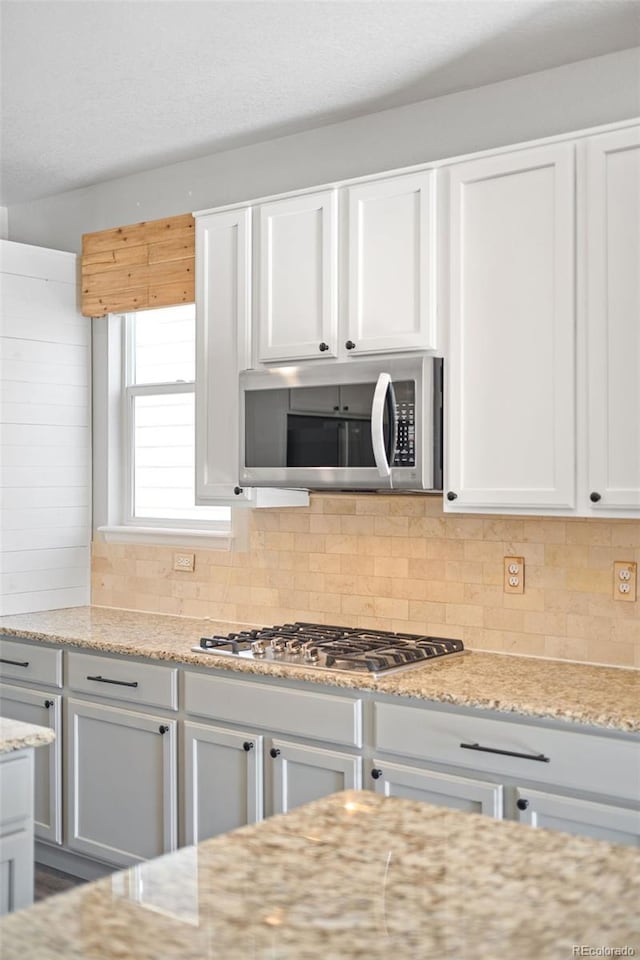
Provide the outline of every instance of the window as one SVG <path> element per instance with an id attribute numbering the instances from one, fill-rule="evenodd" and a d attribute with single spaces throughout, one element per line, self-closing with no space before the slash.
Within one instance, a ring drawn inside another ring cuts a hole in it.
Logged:
<path id="1" fill-rule="evenodd" d="M 238 534 L 242 526 L 232 532 L 232 515 L 229 506 L 195 506 L 195 305 L 189 304 L 175 307 L 112 315 L 93 320 L 92 335 L 93 365 L 93 499 L 94 525 L 107 541 L 128 542 L 148 542 L 230 549 L 232 533 Z"/>
<path id="2" fill-rule="evenodd" d="M 126 480 L 125 488 L 125 522 L 153 526 L 229 530 L 230 508 L 196 506 L 194 490 L 195 452 L 195 305 L 189 304 L 128 314 L 124 317 L 124 379 L 125 427 L 124 431 Z"/>

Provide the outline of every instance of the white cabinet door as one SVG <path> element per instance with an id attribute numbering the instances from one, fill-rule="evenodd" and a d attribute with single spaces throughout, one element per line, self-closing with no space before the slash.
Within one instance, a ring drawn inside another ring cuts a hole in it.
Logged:
<path id="1" fill-rule="evenodd" d="M 617 807 L 610 805 L 521 788 L 516 789 L 516 808 L 518 820 L 531 826 L 557 830 L 578 835 L 588 836 L 611 843 L 640 846 L 640 810 L 623 807 Z"/>
<path id="2" fill-rule="evenodd" d="M 450 359 L 448 373 L 448 456 L 446 484 L 448 509 L 481 508 L 500 510 L 547 508 L 573 509 L 575 502 L 575 465 L 574 362 L 575 342 L 574 291 L 574 145 L 561 143 L 456 164 L 450 168 Z"/>
<path id="3" fill-rule="evenodd" d="M 7 718 L 51 728 L 55 733 L 55 739 L 52 743 L 37 748 L 34 752 L 35 802 L 34 808 L 35 838 L 58 844 L 62 844 L 62 792 L 61 787 L 62 765 L 61 714 L 61 696 L 54 694 L 5 684 L 0 685 L 0 715 Z"/>
<path id="4" fill-rule="evenodd" d="M 296 807 L 339 791 L 361 788 L 361 758 L 341 752 L 293 743 L 277 739 L 266 741 L 267 756 L 266 762 L 269 766 L 269 778 L 271 785 L 271 800 L 269 814 L 285 813 Z"/>
<path id="5" fill-rule="evenodd" d="M 233 494 L 238 482 L 239 460 L 239 425 L 238 372 L 250 365 L 250 331 L 251 309 L 250 266 L 251 212 L 249 208 L 201 216 L 196 219 L 196 500 L 205 503 L 217 499 L 244 500 L 249 493 Z"/>
<path id="6" fill-rule="evenodd" d="M 466 777 L 425 770 L 386 761 L 374 759 L 371 774 L 374 791 L 387 796 L 393 796 L 426 802 L 469 812 L 481 813 L 496 818 L 502 818 L 503 808 L 502 798 L 503 790 L 501 785 Z"/>
<path id="7" fill-rule="evenodd" d="M 69 699 L 66 714 L 66 733 L 68 748 L 68 768 L 67 831 L 69 848 L 99 860 L 123 866 L 158 856 L 177 847 L 176 783 L 176 722 L 162 717 L 142 714 L 119 707 L 112 708 Z"/>
<path id="8" fill-rule="evenodd" d="M 436 350 L 435 295 L 435 209 L 434 196 L 436 172 L 431 170 L 362 184 L 348 188 L 349 235 L 348 312 L 344 328 L 343 346 L 351 357 L 367 353 L 403 350 Z"/>
<path id="9" fill-rule="evenodd" d="M 263 738 L 249 733 L 185 722 L 184 727 L 184 760 L 185 766 L 186 844 L 196 844 L 209 837 L 256 822 L 263 817 L 263 771 L 262 760 Z"/>
<path id="10" fill-rule="evenodd" d="M 640 129 L 636 127 L 590 138 L 586 142 L 586 218 L 587 344 L 588 490 L 595 508 L 618 508 L 640 511 Z"/>
<path id="11" fill-rule="evenodd" d="M 259 254 L 258 357 L 260 361 L 272 361 L 335 356 L 337 351 L 337 197 L 335 189 L 266 203 L 260 206 Z"/>

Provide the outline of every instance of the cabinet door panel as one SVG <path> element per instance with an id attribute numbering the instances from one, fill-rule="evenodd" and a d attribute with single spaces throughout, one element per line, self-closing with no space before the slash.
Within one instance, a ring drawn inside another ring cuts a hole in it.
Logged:
<path id="1" fill-rule="evenodd" d="M 451 301 L 450 360 L 448 382 L 448 488 L 458 496 L 449 507 L 524 508 L 548 507 L 573 508 L 575 499 L 574 346 L 574 145 L 560 144 L 456 164 L 449 170 L 451 219 Z"/>
<path id="2" fill-rule="evenodd" d="M 640 511 L 640 130 L 636 128 L 602 135 L 587 140 L 587 255 L 588 447 L 588 491 L 600 493 L 596 508 L 627 508 Z"/>
<path id="3" fill-rule="evenodd" d="M 259 360 L 268 361 L 335 356 L 337 343 L 337 203 L 336 190 L 276 201 L 260 206 L 259 273 Z M 328 349 L 320 351 L 320 343 L 326 344 Z"/>
<path id="4" fill-rule="evenodd" d="M 157 856 L 176 848 L 176 723 L 163 718 L 71 700 L 67 704 L 67 740 L 69 747 L 68 845 L 71 849 L 117 865 L 126 865 Z"/>
<path id="5" fill-rule="evenodd" d="M 250 270 L 251 210 L 244 209 L 199 217 L 196 221 L 196 492 L 197 502 L 207 502 L 213 499 L 231 499 L 235 502 L 249 497 L 249 492 L 235 496 L 233 491 L 238 482 L 239 436 L 238 371 L 250 366 L 251 279 Z"/>
<path id="6" fill-rule="evenodd" d="M 339 752 L 296 744 L 274 739 L 266 742 L 266 748 L 270 751 L 266 762 L 270 764 L 272 794 L 271 813 L 285 813 L 296 807 L 339 791 L 361 788 L 361 758 Z M 275 758 L 270 752 L 279 750 Z"/>
<path id="7" fill-rule="evenodd" d="M 185 788 L 186 812 L 186 842 L 192 845 L 207 838 L 256 822 L 263 817 L 262 736 L 186 722 L 184 726 Z"/>
<path id="8" fill-rule="evenodd" d="M 55 731 L 56 737 L 52 743 L 37 748 L 34 752 L 34 770 L 35 780 L 34 799 L 35 837 L 39 839 L 62 844 L 61 763 L 62 740 L 61 735 L 61 696 L 40 691 L 3 684 L 0 688 L 0 714 L 8 718 L 47 727 Z"/>
<path id="9" fill-rule="evenodd" d="M 466 777 L 429 771 L 380 760 L 374 759 L 374 770 L 382 774 L 372 780 L 376 792 L 381 794 L 426 802 L 469 812 L 481 813 L 496 818 L 502 818 L 502 786 Z"/>
<path id="10" fill-rule="evenodd" d="M 632 809 L 551 794 L 522 788 L 517 788 L 516 793 L 517 802 L 527 805 L 523 811 L 516 807 L 519 821 L 533 826 L 596 838 L 611 843 L 640 846 L 640 811 Z"/>
<path id="11" fill-rule="evenodd" d="M 427 171 L 349 187 L 349 303 L 345 337 L 356 344 L 349 357 L 370 352 L 421 349 L 435 349 L 434 264 L 435 207 L 433 200 L 436 171 Z"/>

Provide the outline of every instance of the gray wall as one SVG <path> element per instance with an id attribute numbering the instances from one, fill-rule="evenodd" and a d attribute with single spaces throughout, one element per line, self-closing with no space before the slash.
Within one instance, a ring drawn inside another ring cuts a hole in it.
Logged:
<path id="1" fill-rule="evenodd" d="M 9 238 L 21 242 L 79 252 L 83 233 L 309 186 L 575 130 L 640 116 L 640 47 L 471 90 L 392 109 L 301 133 L 156 169 L 9 208 Z"/>

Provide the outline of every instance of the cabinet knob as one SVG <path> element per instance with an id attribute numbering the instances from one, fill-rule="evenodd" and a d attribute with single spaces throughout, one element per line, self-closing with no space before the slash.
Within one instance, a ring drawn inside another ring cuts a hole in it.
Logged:
<path id="1" fill-rule="evenodd" d="M 169 727 L 166 725 L 160 725 L 159 728 L 159 733 L 163 735 L 169 731 Z"/>
<path id="2" fill-rule="evenodd" d="M 529 801 L 526 799 L 522 798 L 517 800 L 517 808 L 522 811 L 526 810 L 529 806 Z"/>
<path id="3" fill-rule="evenodd" d="M 243 488 L 239 487 L 240 486 L 235 486 L 233 490 L 234 495 L 238 496 L 239 495 L 243 493 Z"/>
<path id="4" fill-rule="evenodd" d="M 44 701 L 44 704 L 45 708 L 49 709 L 54 706 L 54 701 L 49 699 L 48 699 Z"/>
<path id="5" fill-rule="evenodd" d="M 382 770 L 378 768 L 375 768 L 371 770 L 371 777 L 376 780 L 381 778 L 383 774 Z"/>
<path id="6" fill-rule="evenodd" d="M 456 493 L 452 491 L 448 491 L 446 495 L 448 501 L 453 501 L 457 499 L 457 495 Z"/>
<path id="7" fill-rule="evenodd" d="M 356 344 L 351 340 L 347 340 L 345 344 L 346 349 L 348 350 L 352 350 L 356 348 Z"/>
<path id="8" fill-rule="evenodd" d="M 245 741 L 243 744 L 243 748 L 245 752 L 248 752 L 254 748 L 254 743 L 249 741 Z"/>
<path id="9" fill-rule="evenodd" d="M 601 499 L 601 495 L 597 492 L 592 492 L 590 495 L 590 500 L 595 503 L 600 501 Z"/>
<path id="10" fill-rule="evenodd" d="M 270 751 L 270 756 L 274 759 L 276 759 L 280 754 L 280 750 L 276 748 L 271 748 Z"/>
<path id="11" fill-rule="evenodd" d="M 325 352 L 329 350 L 329 346 L 326 342 L 322 342 L 319 344 L 319 348 L 320 352 Z"/>

